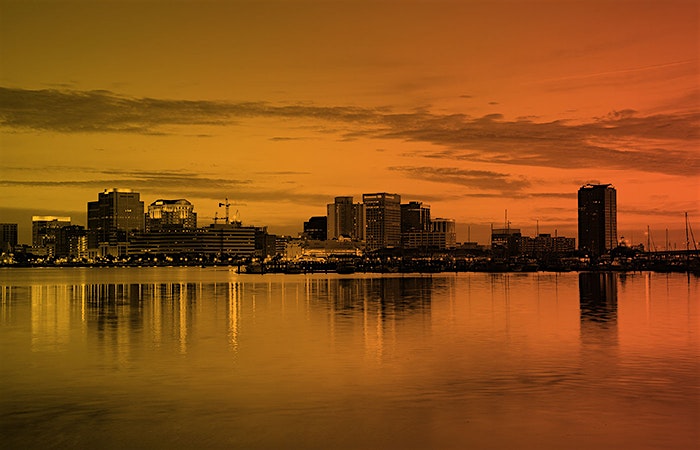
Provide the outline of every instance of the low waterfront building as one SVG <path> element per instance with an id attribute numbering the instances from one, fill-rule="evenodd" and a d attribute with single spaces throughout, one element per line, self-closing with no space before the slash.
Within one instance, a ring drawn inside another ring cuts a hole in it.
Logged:
<path id="1" fill-rule="evenodd" d="M 178 254 L 187 253 L 205 255 L 227 255 L 239 257 L 246 257 L 253 256 L 255 252 L 255 244 L 256 228 L 234 224 L 213 224 L 208 227 L 194 230 L 174 230 L 166 232 L 151 232 L 135 233 L 132 237 L 127 252 L 130 255 L 157 254 Z"/>
<path id="2" fill-rule="evenodd" d="M 575 251 L 575 238 L 562 237 L 556 236 L 553 237 L 549 234 L 539 234 L 536 238 L 528 237 L 522 237 L 520 247 L 521 254 L 522 253 L 529 256 L 540 257 L 551 254 L 561 254 L 570 253 Z"/>
<path id="3" fill-rule="evenodd" d="M 505 257 L 514 256 L 520 254 L 520 247 L 522 235 L 520 229 L 507 227 L 509 228 L 493 228 L 491 231 L 491 248 L 494 255 L 500 257 Z"/>

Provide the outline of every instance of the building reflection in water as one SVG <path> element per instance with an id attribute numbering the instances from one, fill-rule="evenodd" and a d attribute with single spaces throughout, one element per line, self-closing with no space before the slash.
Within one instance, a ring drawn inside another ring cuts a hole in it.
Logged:
<path id="1" fill-rule="evenodd" d="M 582 323 L 586 322 L 597 323 L 603 327 L 608 324 L 616 328 L 617 318 L 617 274 L 613 272 L 583 272 L 579 274 L 579 287 L 581 318 Z"/>
<path id="2" fill-rule="evenodd" d="M 430 322 L 431 299 L 436 289 L 449 289 L 449 286 L 436 286 L 436 284 L 454 282 L 454 280 L 441 278 L 436 280 L 431 277 L 382 277 L 380 278 L 343 278 L 307 279 L 306 284 L 306 297 L 325 306 L 329 314 L 329 326 L 332 345 L 337 342 L 337 327 L 356 327 L 362 330 L 362 338 L 367 356 L 373 356 L 377 361 L 381 361 L 389 349 L 396 346 L 397 334 L 401 332 L 402 323 L 410 316 L 412 325 L 418 320 L 428 327 Z"/>
<path id="3" fill-rule="evenodd" d="M 598 364 L 603 360 L 609 361 L 616 360 L 610 352 L 616 353 L 618 349 L 618 324 L 617 320 L 618 310 L 617 294 L 618 274 L 613 272 L 581 272 L 579 276 L 580 320 L 580 336 L 583 361 L 601 377 L 612 376 L 617 368 L 610 365 Z"/>
<path id="4" fill-rule="evenodd" d="M 310 277 L 303 278 L 267 280 L 263 282 L 238 281 L 213 283 L 125 283 L 29 286 L 27 294 L 29 302 L 26 319 L 31 326 L 32 350 L 61 350 L 70 340 L 87 338 L 110 364 L 123 365 L 136 358 L 135 349 L 146 347 L 168 349 L 185 354 L 200 335 L 212 333 L 233 351 L 238 351 L 243 337 L 255 327 L 257 301 L 269 317 L 284 317 L 291 314 L 302 314 L 306 319 L 327 321 L 332 345 L 348 336 L 348 330 L 360 330 L 366 354 L 381 360 L 387 350 L 396 347 L 397 334 L 415 332 L 414 326 L 430 329 L 431 298 L 436 291 L 450 292 L 452 279 L 425 277 L 375 277 L 364 278 Z M 11 321 L 13 312 L 11 289 L 2 287 L 2 321 Z M 353 345 L 349 341 L 338 345 Z M 410 327 L 405 323 L 410 316 Z"/>

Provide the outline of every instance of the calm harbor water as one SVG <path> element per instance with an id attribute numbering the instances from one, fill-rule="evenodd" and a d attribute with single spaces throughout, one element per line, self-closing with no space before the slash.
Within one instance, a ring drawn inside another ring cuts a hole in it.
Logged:
<path id="1" fill-rule="evenodd" d="M 549 448 L 554 449 L 622 449 L 697 448 L 700 441 L 700 279 L 680 274 L 630 273 L 501 274 L 471 273 L 420 275 L 241 275 L 224 268 L 16 268 L 0 270 L 0 423 L 3 448 L 34 448 L 451 449 Z"/>

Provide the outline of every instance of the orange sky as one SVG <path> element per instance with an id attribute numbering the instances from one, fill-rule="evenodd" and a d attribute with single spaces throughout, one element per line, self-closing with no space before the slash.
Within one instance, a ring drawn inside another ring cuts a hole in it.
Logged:
<path id="1" fill-rule="evenodd" d="M 540 231 L 576 237 L 576 190 L 587 181 L 613 183 L 618 190 L 618 234 L 644 243 L 647 224 L 658 247 L 663 245 L 665 228 L 671 229 L 671 240 L 685 246 L 683 213 L 687 210 L 700 235 L 700 130 L 699 6 L 695 1 L 369 1 L 209 1 L 45 2 L 0 0 L 0 222 L 20 222 L 20 241 L 29 243 L 30 215 L 70 215 L 76 223 L 85 224 L 86 203 L 107 187 L 129 187 L 139 191 L 146 204 L 160 198 L 186 198 L 194 203 L 202 226 L 210 221 L 220 200 L 229 197 L 246 225 L 269 225 L 271 232 L 296 233 L 311 215 L 322 215 L 334 196 L 386 191 L 431 204 L 433 217 L 451 217 L 461 224 L 458 240 L 466 240 L 466 224 L 472 224 L 472 238 L 486 243 L 489 224 L 501 225 L 506 208 L 512 225 L 532 235 L 539 219 Z"/>

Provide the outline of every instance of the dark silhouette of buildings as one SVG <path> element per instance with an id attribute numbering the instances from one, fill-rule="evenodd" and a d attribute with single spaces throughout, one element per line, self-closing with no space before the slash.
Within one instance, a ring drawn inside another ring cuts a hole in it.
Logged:
<path id="1" fill-rule="evenodd" d="M 395 247 L 399 247 L 401 243 L 401 198 L 399 194 L 379 193 L 374 193 L 370 194 L 363 194 L 363 202 L 365 206 L 366 216 L 366 250 L 371 251 L 383 248 Z"/>
<path id="2" fill-rule="evenodd" d="M 73 259 L 78 258 L 83 258 L 87 256 L 87 233 L 83 226 L 79 225 L 70 225 L 59 228 L 56 236 L 55 256 Z"/>
<path id="3" fill-rule="evenodd" d="M 578 230 L 579 250 L 586 252 L 593 257 L 597 257 L 606 254 L 617 245 L 617 228 L 616 189 L 610 184 L 586 184 L 578 190 Z"/>
<path id="4" fill-rule="evenodd" d="M 56 256 L 56 247 L 58 231 L 62 228 L 71 225 L 71 217 L 41 216 L 32 216 L 32 246 L 35 251 L 39 251 L 50 257 Z"/>
<path id="5" fill-rule="evenodd" d="M 420 232 L 428 231 L 430 228 L 431 219 L 430 218 L 430 206 L 418 201 L 412 201 L 401 205 L 401 233 Z"/>
<path id="6" fill-rule="evenodd" d="M 87 209 L 88 235 L 88 245 L 90 249 L 98 249 L 97 255 L 102 256 L 110 255 L 119 256 L 125 256 L 129 233 L 143 231 L 145 227 L 144 222 L 144 203 L 140 199 L 140 194 L 129 189 L 108 189 L 103 192 L 99 193 L 97 201 L 88 202 Z"/>
<path id="7" fill-rule="evenodd" d="M 18 224 L 14 223 L 0 223 L 0 253 L 7 252 L 12 252 L 14 248 L 18 246 Z"/>
<path id="8" fill-rule="evenodd" d="M 325 241 L 327 238 L 328 231 L 327 220 L 327 216 L 312 216 L 308 221 L 304 222 L 303 229 L 303 234 L 306 239 Z"/>
<path id="9" fill-rule="evenodd" d="M 154 232 L 136 232 L 131 235 L 128 247 L 128 255 L 160 255 L 181 254 L 204 255 L 226 255 L 238 257 L 246 257 L 251 256 L 255 253 L 256 231 L 255 227 L 245 227 L 235 223 L 227 224 L 212 224 L 208 227 L 200 228 L 193 230 L 177 230 Z"/>

